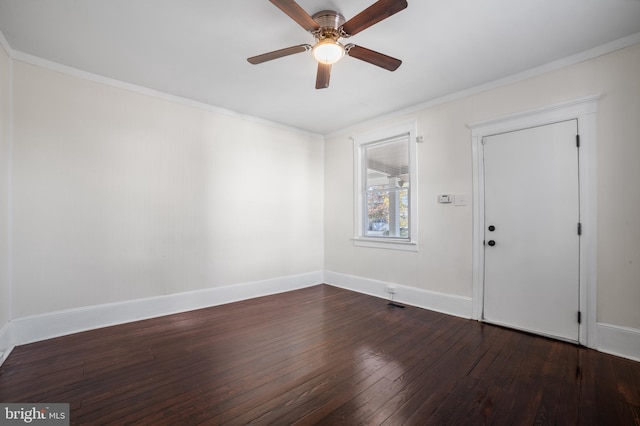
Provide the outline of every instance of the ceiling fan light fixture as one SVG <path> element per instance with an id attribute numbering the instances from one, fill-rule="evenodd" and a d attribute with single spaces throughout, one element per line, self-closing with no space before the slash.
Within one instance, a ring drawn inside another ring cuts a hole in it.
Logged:
<path id="1" fill-rule="evenodd" d="M 345 47 L 340 43 L 331 39 L 324 39 L 315 44 L 312 49 L 312 55 L 318 63 L 329 65 L 336 63 L 345 55 Z"/>
<path id="2" fill-rule="evenodd" d="M 348 38 L 405 9 L 408 5 L 406 0 L 378 0 L 368 7 L 347 21 L 342 14 L 333 10 L 323 10 L 310 16 L 295 0 L 268 0 L 297 23 L 315 38 L 315 45 L 303 44 L 273 51 L 248 58 L 248 62 L 254 65 L 310 50 L 314 59 L 318 62 L 316 78 L 316 89 L 323 89 L 329 87 L 331 65 L 337 62 L 345 55 L 355 58 L 390 71 L 394 71 L 401 65 L 402 61 L 369 49 L 349 43 L 344 45 L 338 41 L 343 38 Z"/>

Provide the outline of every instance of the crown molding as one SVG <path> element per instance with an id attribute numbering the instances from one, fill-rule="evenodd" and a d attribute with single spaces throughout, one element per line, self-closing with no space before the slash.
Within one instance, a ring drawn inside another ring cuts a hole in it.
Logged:
<path id="1" fill-rule="evenodd" d="M 323 141 L 323 135 L 246 114 L 191 99 L 169 94 L 164 92 L 115 79 L 76 68 L 29 54 L 16 50 L 11 50 L 10 57 L 14 60 L 89 81 L 163 100 L 207 111 L 238 118 L 271 127 L 300 134 L 312 138 L 317 138 Z"/>
<path id="2" fill-rule="evenodd" d="M 411 114 L 439 105 L 518 82 L 596 58 L 640 43 L 640 32 L 633 34 L 613 41 L 552 62 L 499 79 L 427 101 L 369 120 L 357 124 L 325 135 L 325 138 L 339 136 L 354 131 L 359 128 L 373 126 L 384 120 L 392 119 Z"/>

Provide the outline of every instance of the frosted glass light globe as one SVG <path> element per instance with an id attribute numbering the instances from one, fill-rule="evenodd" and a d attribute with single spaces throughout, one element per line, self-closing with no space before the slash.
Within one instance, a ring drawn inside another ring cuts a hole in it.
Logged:
<path id="1" fill-rule="evenodd" d="M 326 39 L 319 42 L 313 46 L 312 50 L 312 54 L 316 61 L 320 63 L 329 65 L 337 62 L 343 57 L 345 53 L 344 46 L 340 43 L 336 41 L 330 39 Z"/>

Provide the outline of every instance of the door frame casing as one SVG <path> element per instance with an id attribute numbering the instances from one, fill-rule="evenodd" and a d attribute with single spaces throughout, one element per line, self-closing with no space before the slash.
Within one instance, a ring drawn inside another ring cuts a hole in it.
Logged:
<path id="1" fill-rule="evenodd" d="M 473 285 L 472 318 L 483 322 L 484 278 L 484 177 L 482 139 L 488 136 L 576 119 L 580 136 L 579 163 L 579 174 L 580 220 L 582 231 L 580 243 L 579 286 L 579 305 L 582 316 L 582 321 L 579 327 L 579 343 L 589 347 L 595 347 L 596 313 L 597 241 L 596 118 L 599 96 L 591 96 L 480 122 L 468 124 L 472 139 L 473 174 Z"/>

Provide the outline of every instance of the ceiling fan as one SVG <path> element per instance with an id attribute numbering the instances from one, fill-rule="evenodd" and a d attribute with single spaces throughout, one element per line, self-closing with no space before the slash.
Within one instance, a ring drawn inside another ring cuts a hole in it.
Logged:
<path id="1" fill-rule="evenodd" d="M 379 0 L 375 3 L 347 21 L 340 13 L 330 10 L 321 11 L 311 16 L 299 5 L 293 0 L 268 0 L 315 37 L 316 42 L 313 46 L 309 44 L 303 44 L 282 49 L 251 57 L 246 60 L 252 64 L 257 64 L 294 54 L 310 51 L 318 63 L 316 82 L 316 89 L 329 88 L 331 66 L 342 58 L 345 54 L 388 70 L 395 71 L 403 61 L 372 50 L 352 44 L 343 45 L 339 39 L 350 37 L 406 8 L 408 4 L 406 0 Z"/>

